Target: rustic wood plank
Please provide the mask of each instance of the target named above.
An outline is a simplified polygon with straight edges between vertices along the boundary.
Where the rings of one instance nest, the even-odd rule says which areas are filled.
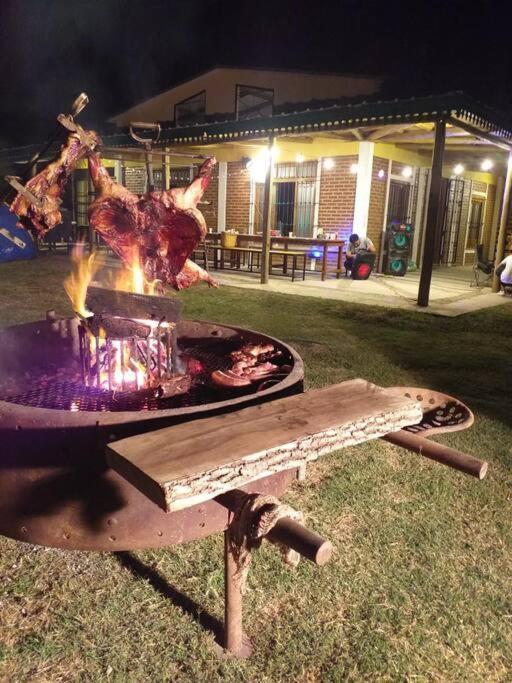
[[[167,428],[111,443],[107,448],[107,462],[117,471],[168,512],[196,504],[254,480],[283,470],[296,468],[334,450],[377,438],[419,421],[422,415],[421,405],[406,397],[389,394],[384,390],[362,379],[358,379],[251,407],[235,412]]]

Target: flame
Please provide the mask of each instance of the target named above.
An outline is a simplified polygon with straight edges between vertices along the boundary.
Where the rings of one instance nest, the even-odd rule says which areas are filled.
[[[71,254],[72,270],[68,277],[64,280],[64,287],[72,303],[74,311],[79,315],[83,317],[88,317],[92,314],[85,306],[87,289],[97,271],[102,264],[101,259],[97,259],[97,252],[93,252],[88,255],[84,254],[84,245],[80,243],[75,246]]]
[[[100,327],[96,337],[85,323],[88,334],[88,341],[90,364],[89,369],[97,386],[104,389],[133,391],[151,385],[151,371],[138,358],[138,351],[129,340],[108,339],[104,328]],[[83,318],[90,318],[93,314],[85,306],[87,289],[100,267],[104,265],[104,259],[98,257],[96,252],[86,255],[84,251],[84,244],[79,244],[73,251],[71,256],[72,264],[71,272],[64,282],[64,286],[76,313]],[[112,270],[108,276],[105,285],[113,289],[142,294],[157,294],[160,280],[148,281],[141,266],[138,249],[134,248],[130,255],[129,263],[120,270]],[[158,337],[160,328],[164,330],[168,328],[168,323],[152,320],[139,321],[150,325],[152,329],[150,337],[144,342],[146,357],[152,358],[164,351],[162,343]]]

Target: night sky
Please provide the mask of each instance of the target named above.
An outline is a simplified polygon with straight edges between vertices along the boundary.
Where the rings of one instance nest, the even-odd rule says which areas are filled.
[[[0,148],[42,139],[52,130],[57,112],[66,111],[74,97],[84,89],[92,101],[80,119],[83,124],[103,129],[106,118],[216,64],[326,70],[336,72],[381,74],[387,78],[382,96],[408,96],[462,89],[489,104],[509,111],[512,120],[512,49],[504,3],[449,1],[407,2],[351,0],[339,2],[259,0],[177,0],[0,0]]]

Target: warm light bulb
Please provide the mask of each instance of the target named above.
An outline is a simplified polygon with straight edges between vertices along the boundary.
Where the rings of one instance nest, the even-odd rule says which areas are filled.
[[[405,166],[402,170],[401,175],[406,178],[410,178],[412,175],[413,171],[411,167],[409,166]]]
[[[456,175],[461,175],[464,171],[464,167],[463,165],[459,163],[460,164],[456,164],[453,169],[453,173]]]
[[[384,169],[380,169],[378,172],[378,178],[381,179],[385,177],[385,173]]]
[[[358,172],[358,164],[356,163],[352,163],[350,167],[350,173],[353,174],[357,174]]]
[[[335,163],[333,159],[331,158],[325,158],[323,162],[324,169],[328,170],[332,170],[335,166]]]
[[[494,164],[492,160],[488,159],[484,159],[481,164],[481,167],[482,171],[488,171],[493,168]]]
[[[296,162],[299,163],[303,163],[305,159],[304,155],[300,153],[296,155]]]

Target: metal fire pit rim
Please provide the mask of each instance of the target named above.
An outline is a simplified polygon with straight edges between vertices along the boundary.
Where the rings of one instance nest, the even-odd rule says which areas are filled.
[[[44,429],[53,429],[94,427],[98,428],[130,423],[154,422],[172,418],[199,418],[214,411],[222,412],[228,409],[249,405],[256,400],[267,400],[274,394],[281,394],[303,380],[304,376],[304,363],[295,349],[279,339],[260,331],[238,326],[210,321],[184,318],[177,325],[196,324],[228,329],[241,334],[257,335],[286,349],[293,359],[294,364],[289,374],[278,383],[264,390],[241,396],[235,396],[221,401],[186,407],[147,411],[75,411],[28,406],[0,400],[0,426],[12,426],[23,430],[39,429],[44,425]],[[45,319],[12,326],[3,329],[20,328],[49,323]],[[73,320],[73,318],[61,318],[61,320]]]

